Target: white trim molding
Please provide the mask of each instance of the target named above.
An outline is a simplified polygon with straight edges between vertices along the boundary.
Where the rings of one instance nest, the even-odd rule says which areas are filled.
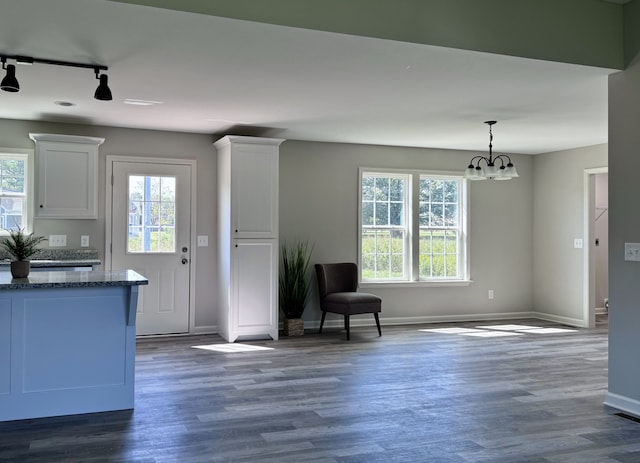
[[[531,314],[532,318],[535,318],[575,327],[587,328],[588,327],[585,323],[585,321],[581,319],[565,317],[552,314],[537,312],[532,312]]]
[[[473,314],[433,316],[405,317],[398,317],[380,318],[380,322],[382,326],[403,325],[415,325],[437,323],[460,322],[479,322],[493,320],[508,320],[534,318],[538,318],[534,312],[509,312],[507,313],[495,313]],[[371,314],[364,314],[350,317],[350,326],[354,327],[375,326],[375,321]],[[336,315],[335,317],[327,318],[323,328],[342,328],[344,325],[344,320],[342,316]],[[320,320],[305,320],[305,328],[312,329],[319,328]]]
[[[607,391],[605,398],[604,405],[614,408],[635,416],[640,418],[640,401],[628,397],[613,393]]]

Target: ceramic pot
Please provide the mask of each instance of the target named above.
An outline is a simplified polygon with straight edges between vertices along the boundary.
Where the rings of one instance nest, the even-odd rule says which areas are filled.
[[[13,278],[25,278],[29,275],[30,269],[30,261],[12,261],[10,264],[11,273]]]

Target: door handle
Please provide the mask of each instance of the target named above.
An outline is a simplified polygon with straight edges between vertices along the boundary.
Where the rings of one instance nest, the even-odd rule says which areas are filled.
[[[183,257],[181,261],[182,264],[185,265],[188,263],[188,259],[185,257]]]

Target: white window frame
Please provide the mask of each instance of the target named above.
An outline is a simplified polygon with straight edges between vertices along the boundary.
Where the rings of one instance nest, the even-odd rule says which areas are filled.
[[[33,232],[33,199],[34,189],[33,185],[34,173],[34,151],[29,149],[4,148],[0,146],[0,159],[17,159],[25,161],[25,179],[24,194],[5,194],[0,191],[0,198],[5,197],[24,197],[23,212],[23,230],[28,233]],[[0,236],[8,236],[8,232],[4,229],[0,227]]]
[[[458,172],[406,169],[370,168],[360,167],[358,177],[358,267],[362,270],[362,234],[363,230],[362,217],[362,178],[366,174],[397,176],[405,176],[407,180],[405,195],[406,200],[405,207],[405,279],[381,280],[362,279],[362,271],[359,272],[359,283],[361,287],[449,286],[466,286],[471,283],[469,272],[470,266],[469,257],[468,210],[469,199],[468,192],[468,181]],[[445,180],[455,180],[460,182],[458,215],[459,225],[459,244],[458,267],[460,271],[458,278],[441,278],[419,279],[419,238],[420,234],[419,215],[419,193],[420,177],[438,178]]]
[[[387,171],[381,172],[368,170],[361,173],[359,181],[359,238],[358,245],[359,263],[358,268],[360,269],[359,276],[359,281],[387,281],[400,282],[407,281],[412,272],[410,266],[411,261],[410,257],[411,253],[411,225],[412,218],[409,212],[411,210],[407,206],[410,202],[410,197],[412,176],[404,172],[391,172]],[[362,273],[363,266],[362,243],[363,230],[362,217],[363,198],[362,195],[362,180],[364,173],[373,177],[403,179],[405,183],[404,193],[402,201],[403,206],[403,214],[402,221],[404,225],[399,226],[397,225],[371,226],[371,230],[386,231],[391,232],[399,230],[403,231],[403,249],[404,249],[402,270],[403,276],[384,280],[380,279],[370,280],[363,280]]]

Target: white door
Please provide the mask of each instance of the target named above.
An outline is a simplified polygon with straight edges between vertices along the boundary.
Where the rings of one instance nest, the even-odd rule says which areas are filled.
[[[113,175],[111,233],[111,270],[132,269],[149,279],[149,286],[141,286],[136,323],[136,333],[140,335],[185,333],[189,331],[190,272],[191,172],[191,165],[120,161],[113,161],[112,170]]]

